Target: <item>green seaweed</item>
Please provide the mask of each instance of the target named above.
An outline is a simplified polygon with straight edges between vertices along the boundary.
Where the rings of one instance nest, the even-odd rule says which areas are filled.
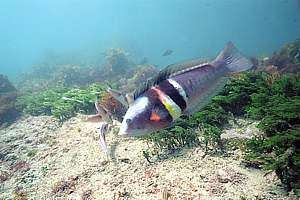
[[[32,149],[27,151],[27,156],[30,157],[34,157],[38,152],[38,150],[36,149]]]
[[[258,127],[266,134],[263,136],[258,136],[243,143],[246,155],[246,160],[250,162],[260,163],[266,170],[274,170],[283,183],[286,185],[288,190],[295,189],[295,191],[300,191],[300,100],[300,75],[284,75],[280,77],[275,76],[262,72],[252,72],[243,74],[238,77],[231,80],[220,94],[213,98],[212,102],[200,111],[188,117],[183,117],[175,123],[173,127],[144,137],[147,142],[150,143],[148,151],[144,153],[149,161],[149,156],[164,154],[165,150],[171,151],[178,150],[185,146],[204,144],[207,152],[209,146],[215,149],[222,148],[221,134],[223,126],[227,124],[232,115],[239,116],[249,117],[253,119],[260,120]]]
[[[257,126],[266,133],[265,137],[255,138],[251,140],[247,143],[247,160],[255,160],[259,159],[265,169],[274,170],[283,183],[286,185],[288,190],[295,189],[300,189],[300,140],[300,84],[300,77],[291,75],[287,76],[285,75],[263,90],[260,90],[251,95],[252,104],[249,106],[247,111],[250,117],[261,121]]]
[[[205,107],[199,112],[197,112],[188,117],[182,117],[174,123],[173,127],[149,135],[144,137],[145,141],[152,143],[153,152],[159,152],[166,149],[172,151],[175,149],[179,149],[185,146],[189,146],[204,143],[207,151],[208,149],[208,145],[222,147],[221,138],[221,130],[223,126],[227,124],[229,119],[232,118],[232,114],[237,115],[241,115],[242,113],[246,113],[246,107],[251,103],[251,94],[258,90],[263,85],[267,85],[264,81],[265,74],[261,73],[245,73],[236,78],[233,78],[225,87],[223,91],[212,99],[212,102]]]
[[[106,90],[107,86],[106,84],[94,84],[86,88],[74,88],[72,89],[63,87],[59,87],[41,92],[31,94],[29,93],[25,95],[21,96],[17,100],[17,108],[25,113],[36,116],[41,115],[52,115],[61,121],[64,121],[74,116],[77,112],[84,113],[92,113],[94,110],[94,103],[97,98],[102,97]]]

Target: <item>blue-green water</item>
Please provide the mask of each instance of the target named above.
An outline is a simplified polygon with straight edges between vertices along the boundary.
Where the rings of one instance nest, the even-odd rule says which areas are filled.
[[[162,66],[170,63],[195,57],[210,57],[216,55],[226,42],[231,40],[246,54],[255,56],[266,55],[278,49],[285,43],[291,41],[300,36],[300,10],[299,1],[294,0],[151,0],[42,0],[0,0],[0,74],[6,74],[13,80],[19,73],[27,71],[33,64],[53,59],[57,59],[63,62],[84,63],[94,63],[101,62],[102,57],[101,53],[111,47],[121,47],[126,49],[136,61],[146,56],[150,63]],[[175,52],[166,58],[160,55],[167,49],[171,49]]]

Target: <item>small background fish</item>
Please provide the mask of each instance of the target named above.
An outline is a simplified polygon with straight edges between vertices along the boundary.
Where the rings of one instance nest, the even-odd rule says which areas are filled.
[[[164,56],[168,56],[172,54],[173,52],[173,50],[169,49],[165,50],[165,52],[161,55]]]

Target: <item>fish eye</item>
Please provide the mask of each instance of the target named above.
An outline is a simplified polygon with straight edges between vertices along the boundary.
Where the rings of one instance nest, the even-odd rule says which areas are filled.
[[[126,119],[126,123],[129,124],[133,121],[130,119]]]

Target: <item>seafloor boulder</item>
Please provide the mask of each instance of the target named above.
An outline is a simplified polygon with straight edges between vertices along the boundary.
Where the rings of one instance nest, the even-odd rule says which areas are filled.
[[[107,49],[106,56],[107,57],[105,57],[109,67],[109,71],[110,71],[115,75],[127,73],[125,72],[132,67],[134,67],[135,64],[130,61],[128,56],[130,55],[124,50],[120,48],[112,48],[108,50]]]
[[[0,74],[0,126],[4,123],[8,122],[12,122],[17,117],[18,113],[15,107],[15,104],[17,95],[17,91],[15,87],[11,84],[6,76]]]
[[[145,83],[150,79],[159,73],[159,69],[154,66],[150,65],[138,65],[136,69],[131,73],[133,74],[130,78],[124,79],[120,79],[119,83],[121,86],[121,88],[123,91],[130,92],[134,91],[136,88]],[[123,85],[122,83],[123,81]]]
[[[272,65],[277,66],[280,73],[299,73],[300,71],[300,38],[293,42],[285,45],[282,48],[279,52],[275,52],[270,59],[267,60],[266,64],[268,65]]]

